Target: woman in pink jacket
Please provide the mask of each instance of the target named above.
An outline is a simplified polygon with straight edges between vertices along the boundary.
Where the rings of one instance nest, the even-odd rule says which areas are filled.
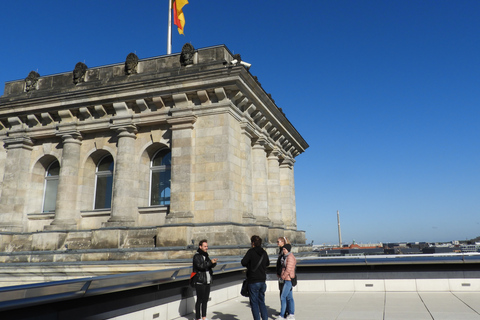
[[[285,259],[286,260],[282,260],[282,270],[281,277],[284,281],[284,285],[282,289],[281,296],[281,310],[280,315],[276,320],[285,320],[283,319],[293,320],[295,319],[294,314],[295,309],[292,291],[292,283],[291,281],[295,276],[296,259],[291,250],[291,245],[286,243],[283,247],[283,251]],[[286,313],[288,313],[288,317],[285,318]]]

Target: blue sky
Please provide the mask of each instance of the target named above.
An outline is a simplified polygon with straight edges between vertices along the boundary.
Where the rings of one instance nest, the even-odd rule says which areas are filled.
[[[185,37],[173,32],[173,52],[179,52],[186,41],[198,48],[224,44],[252,65],[251,70],[311,147],[296,159],[295,172],[298,228],[306,231],[307,241],[317,244],[338,242],[336,212],[340,210],[343,242],[448,241],[470,239],[480,234],[480,1],[413,0],[252,1],[191,0],[184,10],[186,18]],[[0,95],[6,81],[25,78],[32,69],[44,75],[71,71],[80,60],[91,67],[121,62],[133,51],[142,59],[166,54],[168,1],[74,0],[18,1],[3,1],[0,5]]]

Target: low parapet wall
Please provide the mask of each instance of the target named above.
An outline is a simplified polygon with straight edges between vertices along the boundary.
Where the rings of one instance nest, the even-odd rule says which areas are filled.
[[[0,288],[0,319],[32,319],[32,315],[71,320],[78,319],[172,319],[191,313],[194,307],[194,292],[188,285],[188,278],[192,269],[188,267],[131,273],[38,284]],[[480,292],[480,255],[456,255],[444,256],[428,255],[430,256],[374,258],[363,257],[340,259],[321,259],[314,257],[299,257],[297,265],[298,285],[293,289],[297,292],[467,292]],[[210,306],[238,297],[242,280],[245,276],[240,262],[237,260],[226,263],[219,263],[215,269]],[[268,276],[267,291],[278,291],[274,266],[275,256],[271,256],[272,261]]]

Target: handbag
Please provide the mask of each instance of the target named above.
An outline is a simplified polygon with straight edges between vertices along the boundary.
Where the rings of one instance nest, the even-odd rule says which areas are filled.
[[[295,271],[294,269],[295,275],[295,277],[291,279],[292,287],[295,287],[297,284],[297,280],[296,265],[295,267]]]
[[[195,283],[197,278],[197,274],[196,272],[192,272],[190,276],[189,283],[189,284],[191,287],[195,287]]]
[[[248,283],[247,279],[245,279],[242,284],[241,291],[241,295],[245,297],[249,297],[248,284]]]
[[[245,279],[242,284],[241,291],[240,290],[241,295],[245,297],[249,297],[250,295],[248,288],[248,279]],[[258,263],[254,269],[253,268],[252,272],[255,272],[258,268],[263,260],[264,255],[263,253]]]

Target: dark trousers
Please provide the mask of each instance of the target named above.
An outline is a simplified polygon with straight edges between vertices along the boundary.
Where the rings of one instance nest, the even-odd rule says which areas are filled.
[[[260,318],[263,320],[268,320],[268,312],[265,304],[265,300],[266,282],[259,282],[257,283],[253,283],[249,284],[249,291],[250,295],[249,298],[251,310],[254,320],[260,320]]]
[[[206,317],[207,309],[207,304],[209,299],[210,291],[210,285],[208,284],[195,284],[197,299],[195,306],[196,315],[196,319],[199,319],[203,317]],[[200,307],[201,309],[201,314],[200,311]]]

